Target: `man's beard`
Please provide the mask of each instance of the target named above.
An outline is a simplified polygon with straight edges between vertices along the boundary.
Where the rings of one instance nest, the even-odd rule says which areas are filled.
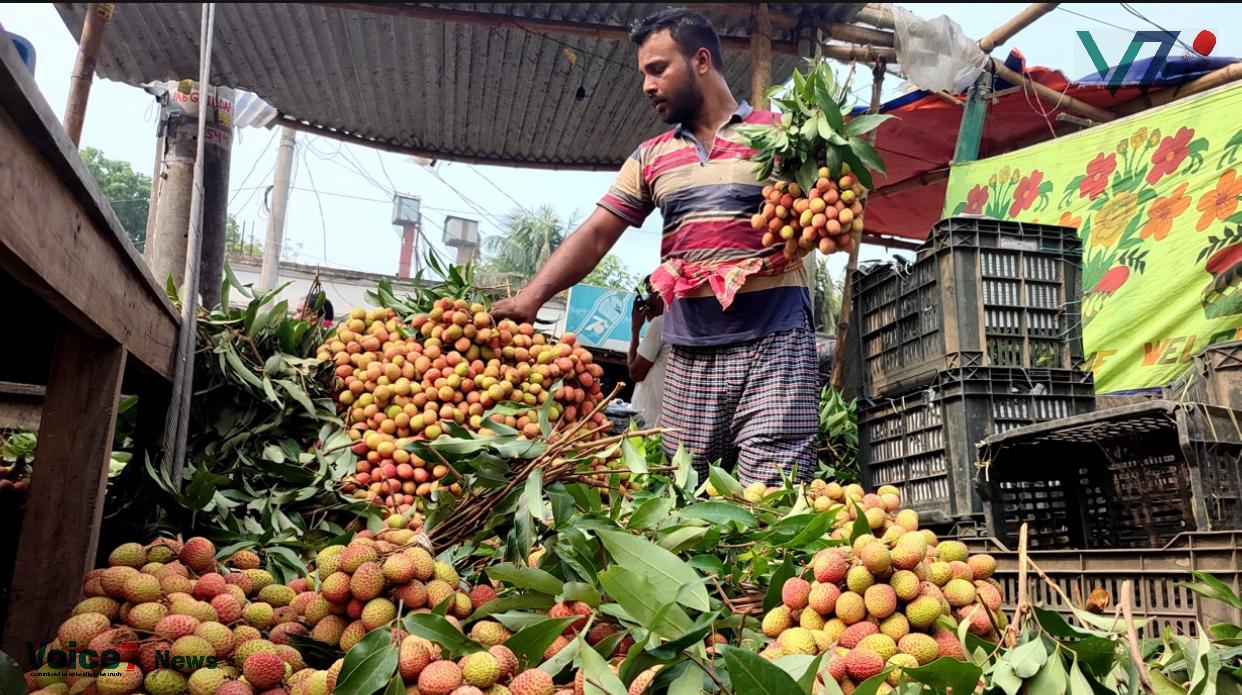
[[[686,79],[674,95],[665,100],[666,111],[662,118],[668,124],[675,124],[684,123],[692,119],[698,113],[703,101],[703,97],[694,82],[691,76],[687,75]]]

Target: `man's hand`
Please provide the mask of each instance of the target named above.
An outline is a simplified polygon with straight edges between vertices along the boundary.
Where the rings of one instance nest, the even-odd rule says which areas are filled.
[[[533,323],[538,313],[539,306],[532,306],[527,293],[521,292],[513,297],[497,301],[492,305],[491,314],[495,320],[509,319],[519,323]]]

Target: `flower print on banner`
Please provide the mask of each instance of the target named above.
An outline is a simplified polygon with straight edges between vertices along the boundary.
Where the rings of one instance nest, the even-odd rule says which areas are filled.
[[[1058,226],[1077,228],[1081,227],[1083,218],[1080,216],[1075,217],[1071,211],[1063,211],[1058,222]]]
[[[967,194],[967,199],[965,204],[960,211],[966,214],[977,215],[982,213],[983,209],[989,198],[988,189],[982,185],[975,185]]]
[[[1235,169],[1231,168],[1224,171],[1218,180],[1215,188],[1204,193],[1200,198],[1196,208],[1202,213],[1199,221],[1196,225],[1196,230],[1202,232],[1217,221],[1226,221],[1238,208],[1238,198],[1242,193],[1242,179],[1237,179]]]
[[[1087,164],[1085,176],[1078,185],[1080,196],[1093,200],[1102,194],[1107,189],[1110,175],[1117,169],[1116,154],[1107,154],[1100,153]]]
[[[1201,302],[1205,317],[1210,319],[1229,317],[1242,314],[1242,226],[1235,225],[1231,227],[1226,224],[1219,235],[1214,231],[1207,236],[1208,243],[1200,252],[1196,261],[1204,264],[1204,270],[1210,277],[1202,292]]]
[[[1155,185],[1164,176],[1175,172],[1182,163],[1190,155],[1189,146],[1194,134],[1194,130],[1184,127],[1179,129],[1175,135],[1163,138],[1151,159],[1151,167],[1146,178],[1148,184]]]
[[[1119,192],[1107,201],[1099,213],[1095,216],[1089,241],[1092,246],[1100,248],[1107,248],[1116,244],[1122,237],[1135,218],[1139,205],[1138,196],[1131,192]]]
[[[1148,208],[1148,221],[1142,228],[1140,234],[1141,239],[1153,238],[1157,241],[1163,240],[1172,229],[1174,220],[1188,209],[1192,199],[1184,194],[1189,184],[1183,181],[1169,196],[1156,199]]]
[[[1019,180],[1013,196],[1013,202],[1008,211],[1008,217],[1014,218],[1021,212],[1030,208],[1035,201],[1039,199],[1040,205],[1035,208],[1036,213],[1046,208],[1049,195],[1053,189],[1053,184],[1049,181],[1043,181],[1043,172],[1035,169],[1027,176]]]

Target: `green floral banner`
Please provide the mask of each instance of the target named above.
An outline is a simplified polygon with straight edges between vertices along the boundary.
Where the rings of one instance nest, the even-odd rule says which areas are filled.
[[[1242,87],[1234,87],[1000,156],[952,167],[946,197],[945,216],[965,214],[1076,227],[1083,241],[1083,334],[1088,366],[1094,373],[1097,391],[1104,393],[1164,385],[1177,378],[1196,352],[1213,343],[1242,338],[1242,212],[1238,209],[1242,188],[1242,124]]]

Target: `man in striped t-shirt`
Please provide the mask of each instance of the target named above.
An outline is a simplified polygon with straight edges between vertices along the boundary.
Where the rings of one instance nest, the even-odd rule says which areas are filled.
[[[605,255],[628,226],[639,226],[658,207],[664,220],[660,265],[650,280],[666,301],[663,338],[672,348],[667,368],[661,425],[670,429],[664,440],[668,454],[684,445],[703,481],[709,464],[719,459],[726,468],[735,466],[743,483],[780,484],[782,471],[803,481],[810,478],[815,464],[817,377],[808,275],[802,261],[786,259],[780,246],[764,248],[749,219],[762,203],[762,182],[756,181],[752,153],[739,135],[739,125],[773,123],[775,115],[735,101],[726,83],[718,37],[705,17],[686,9],[669,9],[646,18],[633,29],[644,92],[661,118],[675,128],[638,146],[592,215],[559,248],[519,295],[497,303],[492,310],[499,316],[529,321],[550,297],[582,280]]]

